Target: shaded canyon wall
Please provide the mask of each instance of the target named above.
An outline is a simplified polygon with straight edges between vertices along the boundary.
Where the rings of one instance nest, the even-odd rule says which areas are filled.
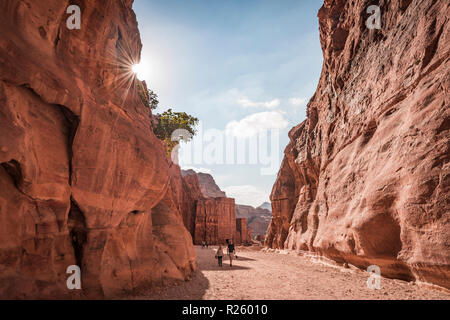
[[[141,45],[135,14],[132,10],[132,1],[95,1],[72,1],[81,7],[81,29],[69,30],[66,26],[68,1],[32,1],[2,0],[0,7],[0,165],[0,298],[111,297],[169,282],[187,279],[196,267],[191,235],[184,227],[180,201],[182,194],[180,169],[167,160],[163,144],[154,136],[150,123],[150,110],[143,105],[136,92],[138,83],[131,74],[131,65],[139,61]],[[68,290],[66,268],[70,265],[80,265],[83,290]]]

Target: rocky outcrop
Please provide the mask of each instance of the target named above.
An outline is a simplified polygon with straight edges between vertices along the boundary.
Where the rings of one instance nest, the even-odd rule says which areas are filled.
[[[265,242],[268,247],[311,251],[341,262],[347,262],[363,268],[373,264],[380,266],[383,276],[428,282],[450,288],[450,206],[448,201],[450,188],[449,142],[450,114],[448,98],[450,59],[448,14],[450,14],[448,1],[380,1],[382,29],[369,29],[365,26],[367,1],[326,0],[319,12],[320,36],[324,57],[324,63],[318,87],[307,108],[307,119],[289,132],[290,141],[271,195],[273,217]]]
[[[131,1],[111,1],[106,7],[102,1],[81,2],[81,30],[66,28],[68,2],[62,1],[28,1],[6,0],[0,2],[0,132],[0,298],[112,297],[158,284],[187,279],[196,266],[191,236],[183,225],[181,210],[183,196],[180,169],[167,160],[162,143],[154,136],[150,123],[150,110],[143,105],[136,92],[139,84],[131,72],[131,65],[139,60],[141,44]],[[66,268],[75,264],[81,267],[82,290],[68,290]]]
[[[206,241],[210,244],[224,244],[226,239],[235,239],[236,231],[236,213],[235,202],[233,198],[228,198],[224,196],[214,197],[214,195],[225,195],[216,184],[212,176],[208,174],[198,173],[191,169],[189,170],[182,170],[183,179],[188,190],[186,193],[192,195],[193,205],[188,207],[194,210],[184,212],[183,215],[191,217],[194,222],[194,226],[191,230],[191,234],[196,245],[200,245],[202,241]]]
[[[194,237],[194,244],[200,244],[204,241],[206,241],[210,244],[224,244],[227,239],[234,239],[236,230],[235,223],[235,208],[234,199],[230,198],[211,198],[197,201],[195,230]]]
[[[238,244],[248,244],[251,240],[251,232],[249,238],[249,231],[247,228],[247,219],[245,218],[237,218],[236,221],[236,230],[235,243]]]
[[[201,191],[204,196],[208,198],[220,198],[227,197],[225,192],[224,192],[218,187],[213,178],[210,174],[199,172],[197,174]]]
[[[265,208],[259,207],[255,208],[251,206],[245,205],[236,205],[236,218],[247,218],[247,223],[248,229],[251,230],[253,235],[265,235],[269,225],[271,218],[271,211]]]
[[[196,220],[197,201],[206,199],[201,192],[199,183],[198,176],[193,170],[181,170],[182,178],[182,184],[184,191],[181,193],[183,197],[182,201],[183,207],[181,211],[183,216],[184,223],[194,239],[195,232]]]

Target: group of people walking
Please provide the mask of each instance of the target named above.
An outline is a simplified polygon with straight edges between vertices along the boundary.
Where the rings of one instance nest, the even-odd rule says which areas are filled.
[[[232,240],[226,239],[227,246],[226,251],[227,249],[227,254],[229,258],[230,263],[230,267],[232,267],[232,263],[234,258],[235,258],[235,248],[233,243]],[[223,250],[222,245],[219,245],[215,256],[218,260],[218,263],[219,267],[222,267],[222,262],[224,254]]]

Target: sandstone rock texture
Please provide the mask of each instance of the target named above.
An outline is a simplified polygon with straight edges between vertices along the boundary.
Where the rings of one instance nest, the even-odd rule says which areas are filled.
[[[234,240],[236,232],[235,205],[233,198],[211,198],[209,199],[201,200],[197,201],[195,230],[194,239],[194,244],[200,244],[203,240],[208,242],[208,244],[225,244],[226,239],[230,239]]]
[[[119,1],[75,1],[81,7],[81,30],[66,28],[68,1],[29,1],[5,0],[0,3],[0,173],[0,298],[16,298],[113,297],[158,284],[187,279],[196,267],[191,235],[183,224],[182,208],[185,204],[180,169],[166,158],[164,146],[153,134],[150,123],[150,110],[144,106],[137,94],[137,81],[131,74],[131,65],[139,61],[141,44],[131,0]],[[81,267],[82,290],[68,290],[66,268],[75,264]]]
[[[377,1],[381,9],[381,29],[368,29],[365,23],[369,15],[366,10],[370,3],[366,1],[326,0],[319,12],[320,37],[324,58],[323,68],[317,90],[307,106],[307,119],[289,132],[290,142],[285,150],[285,156],[271,194],[273,216],[265,242],[268,247],[311,251],[341,262],[347,262],[363,268],[374,264],[380,266],[382,276],[427,282],[450,288],[450,131],[450,112],[449,103],[450,65],[449,2],[444,0]]]
[[[197,174],[201,191],[204,196],[210,198],[226,197],[226,193],[224,192],[218,187],[213,178],[210,174],[199,172]]]
[[[187,220],[191,223],[188,227],[193,238],[194,244],[199,245],[205,240],[210,244],[225,244],[226,239],[235,240],[236,232],[236,213],[235,202],[233,198],[227,198],[225,192],[221,191],[210,174],[202,173],[197,173],[191,169],[189,170],[182,170],[182,174],[185,185],[185,194],[190,196],[186,210],[182,212],[185,217],[185,225]]]
[[[265,235],[269,225],[271,218],[272,214],[270,210],[266,209],[267,207],[266,203],[262,205],[266,206],[264,208],[260,206],[256,208],[248,205],[242,205],[236,204],[236,218],[247,218],[247,223],[248,229],[251,230],[252,234],[256,236],[257,235]]]
[[[235,243],[238,244],[246,244],[250,243],[251,237],[249,239],[249,235],[247,227],[247,219],[245,218],[237,218],[236,221],[236,230]]]
[[[197,203],[197,201],[207,199],[203,195],[202,191],[200,190],[200,186],[198,176],[195,171],[191,170],[181,170],[182,178],[182,183],[184,191],[182,194],[183,198],[182,200],[183,206],[182,211],[184,223],[186,227],[189,231],[194,238],[195,232]]]

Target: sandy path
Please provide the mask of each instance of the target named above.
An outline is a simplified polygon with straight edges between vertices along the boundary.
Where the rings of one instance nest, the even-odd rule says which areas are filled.
[[[352,299],[450,299],[450,293],[432,288],[425,287],[399,280],[381,278],[381,290],[368,289],[366,283],[368,276],[366,272],[351,268],[347,269],[314,262],[309,258],[292,254],[271,253],[249,250],[238,250],[237,254],[239,258],[233,262],[233,267],[229,268],[229,262],[226,258],[222,268],[218,267],[214,249],[203,249],[196,247],[199,266],[199,270],[192,280],[173,287],[160,289],[150,295],[138,298],[153,299],[228,299],[232,300],[249,299]]]

